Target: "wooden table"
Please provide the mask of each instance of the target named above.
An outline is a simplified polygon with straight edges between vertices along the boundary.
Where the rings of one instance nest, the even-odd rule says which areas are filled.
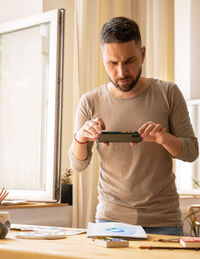
[[[163,238],[175,238],[171,236],[149,235],[147,241],[129,241],[129,247],[125,248],[107,248],[98,246],[94,244],[89,243],[85,234],[76,235],[72,236],[68,236],[64,239],[52,240],[39,240],[23,239],[19,239],[15,237],[16,231],[10,231],[6,239],[0,240],[0,258],[3,259],[45,259],[49,259],[53,258],[57,259],[66,258],[88,258],[92,259],[101,258],[109,258],[118,259],[116,258],[124,259],[128,258],[135,259],[182,259],[187,259],[191,258],[194,259],[200,258],[200,250],[171,249],[142,249],[138,246],[164,246],[172,246],[176,247],[180,245],[177,243],[163,243],[152,240],[157,240],[162,237]]]

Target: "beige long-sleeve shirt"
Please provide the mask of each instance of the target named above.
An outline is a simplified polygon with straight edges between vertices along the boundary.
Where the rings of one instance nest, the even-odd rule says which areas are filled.
[[[100,174],[98,186],[99,198],[99,203],[97,207],[96,217],[100,219],[104,219],[123,222],[131,224],[139,224],[145,227],[164,226],[175,226],[182,225],[181,214],[179,207],[179,198],[175,184],[175,176],[172,170],[172,157],[162,145],[156,143],[142,142],[134,147],[130,147],[129,143],[110,143],[108,147],[98,142],[96,144],[99,153],[100,167]],[[171,83],[153,79],[150,79],[150,83],[147,89],[141,95],[127,99],[119,99],[110,94],[105,85],[87,93],[82,96],[77,111],[75,131],[83,126],[84,122],[93,118],[100,117],[104,122],[108,131],[133,131],[139,129],[142,125],[148,121],[159,123],[170,133],[179,138],[182,142],[182,149],[181,153],[177,159],[192,162],[198,157],[198,143],[193,131],[190,121],[185,101],[181,93],[176,85]],[[89,164],[92,153],[93,142],[88,142],[88,158],[82,161],[78,160],[69,149],[69,157],[72,169],[78,172],[83,171]]]

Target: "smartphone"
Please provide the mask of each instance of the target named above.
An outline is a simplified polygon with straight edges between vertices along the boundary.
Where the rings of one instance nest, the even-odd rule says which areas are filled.
[[[98,138],[98,142],[141,142],[142,140],[142,138],[140,134],[136,131],[103,131],[102,135]]]

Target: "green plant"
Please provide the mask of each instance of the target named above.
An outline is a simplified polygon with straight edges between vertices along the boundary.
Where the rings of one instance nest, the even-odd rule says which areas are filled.
[[[61,179],[61,183],[64,184],[72,184],[72,176],[73,172],[71,168],[67,169],[69,168],[67,168]]]
[[[189,231],[188,236],[197,236],[195,237],[199,236],[199,227],[192,218],[195,214],[199,212],[200,211],[194,211],[192,212],[191,212],[184,218],[190,226],[190,233]]]
[[[190,231],[189,235],[194,236],[199,236],[200,234],[199,216],[200,215],[197,215],[200,211],[198,204],[195,209],[195,205],[190,207],[188,215],[184,218],[184,220],[188,220],[187,221],[190,226]],[[196,188],[200,188],[200,182],[196,181],[198,180],[192,179]]]
[[[198,180],[192,179],[196,188],[200,188],[200,182],[196,181]]]

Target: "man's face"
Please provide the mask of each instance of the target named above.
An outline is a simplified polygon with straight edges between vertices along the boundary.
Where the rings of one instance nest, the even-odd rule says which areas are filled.
[[[142,69],[142,64],[144,59],[145,53],[145,47],[141,48],[136,44],[134,40],[124,43],[108,43],[104,44],[101,50],[103,60],[105,68],[109,79],[113,84],[117,88],[122,92],[126,92],[131,91],[136,84],[139,79]]]

